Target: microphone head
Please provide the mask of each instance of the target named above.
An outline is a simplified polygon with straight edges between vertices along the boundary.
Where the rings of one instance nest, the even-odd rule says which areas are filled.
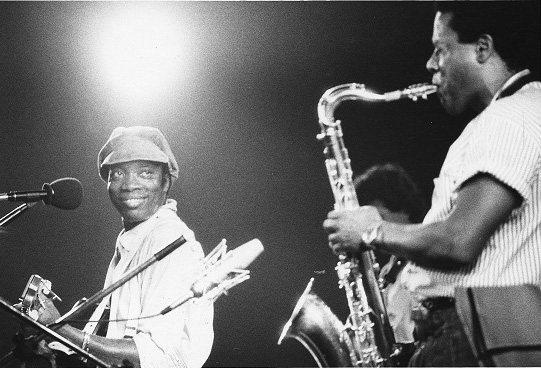
[[[80,206],[83,198],[83,188],[81,183],[78,179],[72,178],[62,178],[54,181],[49,184],[45,183],[42,189],[47,192],[47,197],[42,201],[46,204],[50,204],[61,209],[75,209]]]
[[[207,270],[208,272],[205,277],[197,281],[192,285],[191,289],[194,295],[199,297],[210,291],[214,287],[220,284],[230,278],[231,273],[235,273],[239,270],[244,270],[263,252],[264,248],[261,242],[257,239],[253,239],[248,242],[225,254],[224,258],[218,263],[213,265]]]
[[[264,248],[260,240],[258,239],[253,239],[226,254],[226,258],[223,263],[227,265],[227,268],[238,269],[245,269],[263,252]]]

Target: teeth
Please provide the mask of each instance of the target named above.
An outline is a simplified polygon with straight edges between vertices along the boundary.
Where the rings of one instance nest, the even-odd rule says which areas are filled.
[[[135,206],[139,204],[143,201],[143,199],[137,198],[133,198],[131,199],[126,199],[124,202],[129,206]]]

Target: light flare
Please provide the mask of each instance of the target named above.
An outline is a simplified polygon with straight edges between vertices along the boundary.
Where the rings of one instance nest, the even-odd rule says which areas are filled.
[[[125,9],[111,16],[101,30],[98,43],[98,62],[102,69],[105,83],[116,97],[127,98],[137,102],[161,97],[169,90],[185,78],[187,73],[191,50],[190,39],[178,18],[174,19],[172,14],[167,12],[167,8],[145,7],[137,7],[133,9]]]

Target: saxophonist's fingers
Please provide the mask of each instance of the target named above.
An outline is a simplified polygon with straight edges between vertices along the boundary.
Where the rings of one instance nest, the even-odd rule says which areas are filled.
[[[328,235],[328,244],[331,249],[336,250],[337,247],[341,247],[341,240],[336,233],[335,233]]]
[[[339,211],[337,210],[333,210],[329,212],[328,211],[327,218],[333,219],[331,218],[337,218],[339,214]]]
[[[327,219],[323,221],[323,227],[324,231],[330,234],[334,233],[337,229],[337,225],[335,220],[331,219]]]
[[[328,244],[329,248],[333,251],[332,252],[338,255],[339,253],[337,249],[338,249],[339,245],[339,243],[333,243],[333,242],[329,240]]]

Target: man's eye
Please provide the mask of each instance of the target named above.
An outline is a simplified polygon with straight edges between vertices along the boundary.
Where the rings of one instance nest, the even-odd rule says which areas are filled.
[[[149,169],[150,170],[144,170],[140,172],[142,173],[140,173],[142,177],[147,178],[152,177],[154,173],[154,171]]]
[[[120,170],[111,170],[109,174],[109,181],[118,180],[122,178],[123,176],[123,172]]]

